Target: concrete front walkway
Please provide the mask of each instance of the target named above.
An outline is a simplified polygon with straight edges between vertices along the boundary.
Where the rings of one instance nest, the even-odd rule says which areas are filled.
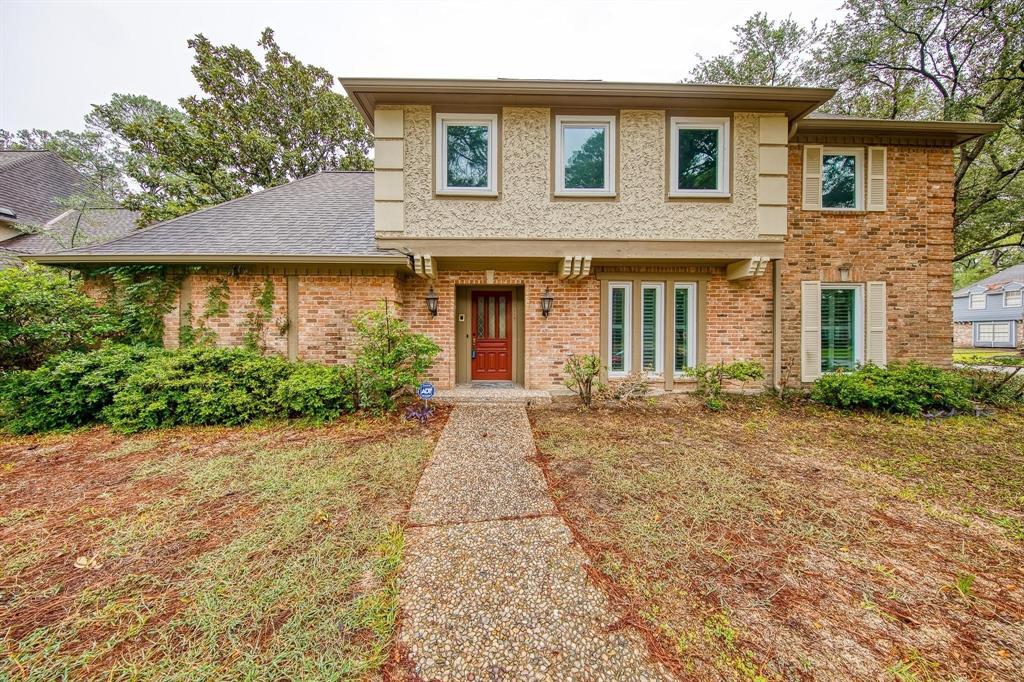
[[[415,678],[430,680],[476,679],[481,680],[534,679],[636,680],[664,679],[666,675],[650,659],[641,637],[629,627],[614,627],[618,619],[601,590],[588,582],[584,568],[587,559],[556,512],[539,468],[527,459],[534,454],[532,433],[523,405],[460,404],[455,407],[416,492],[411,509],[404,561],[399,583],[402,618],[399,635],[400,652]]]

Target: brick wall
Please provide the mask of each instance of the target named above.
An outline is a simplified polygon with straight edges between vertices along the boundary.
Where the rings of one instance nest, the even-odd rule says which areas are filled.
[[[951,364],[952,334],[951,292],[952,282],[952,150],[914,147],[888,147],[888,210],[884,212],[802,212],[802,145],[789,146],[789,232],[782,272],[783,321],[782,326],[783,378],[791,385],[800,381],[800,281],[839,282],[839,268],[850,268],[850,282],[887,281],[887,354],[889,361],[914,359],[943,366]]]
[[[959,348],[969,348],[973,346],[973,325],[969,322],[957,322],[953,324],[953,331],[954,347]]]

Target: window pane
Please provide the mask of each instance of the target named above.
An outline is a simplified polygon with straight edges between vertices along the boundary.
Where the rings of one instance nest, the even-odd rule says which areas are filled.
[[[690,291],[686,288],[676,288],[675,293],[675,318],[674,341],[675,346],[674,355],[674,370],[679,373],[689,366],[688,330],[689,318],[688,312],[689,308],[688,296]]]
[[[823,158],[822,181],[822,206],[828,208],[856,208],[856,157],[852,155],[845,155],[825,154]]]
[[[822,371],[832,371],[839,368],[854,369],[856,364],[854,347],[855,331],[855,292],[851,289],[823,289],[821,293],[821,315],[822,319],[821,336],[821,363]]]
[[[1014,292],[1006,292],[1006,305],[1014,307],[1021,306],[1022,302],[1022,291],[1016,291]]]
[[[626,289],[621,287],[611,288],[611,328],[610,332],[611,348],[609,367],[611,371],[618,372],[625,371],[626,363],[625,353],[626,331]]]
[[[658,342],[657,326],[659,302],[658,289],[651,287],[645,287],[642,291],[642,370],[650,372],[657,372]]]
[[[495,307],[495,297],[489,295],[488,300],[488,338],[495,338],[495,316],[496,312]]]
[[[718,190],[718,157],[719,131],[715,129],[678,129],[678,189]]]
[[[487,186],[488,174],[488,125],[466,125],[446,124],[447,174],[446,182],[448,187],[482,188]]]
[[[502,296],[498,298],[499,304],[499,311],[498,316],[499,332],[498,337],[504,339],[506,336],[506,298]]]
[[[484,321],[485,317],[485,299],[481,298],[477,298],[477,321],[476,319],[477,326],[477,337],[483,337],[485,329]]]
[[[605,189],[605,146],[606,130],[604,126],[565,125],[562,130],[563,155],[565,160],[564,173],[564,184],[566,189]]]

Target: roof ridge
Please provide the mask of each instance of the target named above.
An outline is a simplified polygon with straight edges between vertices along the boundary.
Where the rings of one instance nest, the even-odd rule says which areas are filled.
[[[103,243],[104,246],[115,243],[172,223],[185,218],[207,212],[213,209],[235,203],[241,200],[266,193],[279,188],[289,186],[320,175],[322,171],[307,176],[266,188],[206,207],[138,229],[116,238]],[[90,248],[95,245],[85,245],[62,252],[66,253],[73,253],[83,249]],[[184,232],[183,237],[189,235],[192,231]],[[199,229],[199,225],[192,229]]]

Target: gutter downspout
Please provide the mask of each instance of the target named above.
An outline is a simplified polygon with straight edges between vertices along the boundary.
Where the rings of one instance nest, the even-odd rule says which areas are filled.
[[[772,383],[775,390],[780,391],[782,386],[781,377],[782,366],[781,349],[781,336],[782,312],[780,303],[781,297],[781,267],[782,259],[774,259],[772,263],[772,292],[773,314],[773,354]]]

